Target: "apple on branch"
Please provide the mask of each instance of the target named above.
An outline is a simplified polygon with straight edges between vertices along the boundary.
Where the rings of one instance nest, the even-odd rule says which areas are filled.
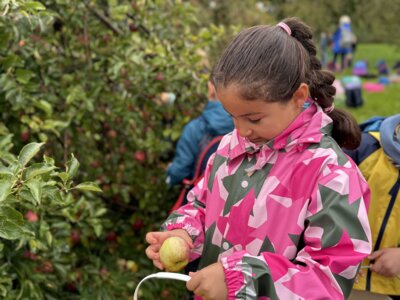
[[[177,236],[173,236],[166,239],[163,243],[160,249],[160,260],[163,265],[167,271],[172,272],[177,272],[181,270],[188,264],[189,260],[189,246],[187,242],[182,238]]]

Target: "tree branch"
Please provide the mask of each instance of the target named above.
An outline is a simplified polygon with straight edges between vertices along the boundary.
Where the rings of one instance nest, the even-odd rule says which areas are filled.
[[[110,29],[117,35],[121,35],[123,34],[122,31],[112,24],[110,20],[105,16],[100,13],[96,10],[85,3],[85,5],[89,11],[95,15],[98,19]]]

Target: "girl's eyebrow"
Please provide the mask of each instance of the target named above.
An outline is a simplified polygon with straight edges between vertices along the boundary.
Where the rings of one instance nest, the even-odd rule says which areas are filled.
[[[241,117],[245,117],[254,115],[263,114],[260,112],[253,112],[245,114],[238,116]]]
[[[260,112],[250,112],[252,113],[248,113],[241,115],[237,116],[239,117],[246,117],[254,115],[263,114]],[[234,118],[234,117],[231,113],[227,112],[230,116]]]

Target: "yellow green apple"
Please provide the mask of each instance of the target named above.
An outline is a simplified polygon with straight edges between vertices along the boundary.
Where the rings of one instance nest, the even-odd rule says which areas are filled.
[[[163,265],[167,271],[172,272],[177,272],[184,268],[188,264],[189,260],[189,246],[187,242],[182,238],[177,236],[173,236],[166,239],[163,243],[160,249],[160,260]]]

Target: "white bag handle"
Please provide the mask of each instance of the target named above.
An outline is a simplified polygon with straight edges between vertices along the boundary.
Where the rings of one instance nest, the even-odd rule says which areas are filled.
[[[137,300],[138,298],[138,294],[140,285],[145,281],[152,278],[167,279],[171,279],[178,280],[186,282],[190,280],[192,278],[189,276],[184,274],[168,272],[157,272],[159,273],[152,274],[147,276],[140,281],[136,288],[134,293],[133,300]]]

